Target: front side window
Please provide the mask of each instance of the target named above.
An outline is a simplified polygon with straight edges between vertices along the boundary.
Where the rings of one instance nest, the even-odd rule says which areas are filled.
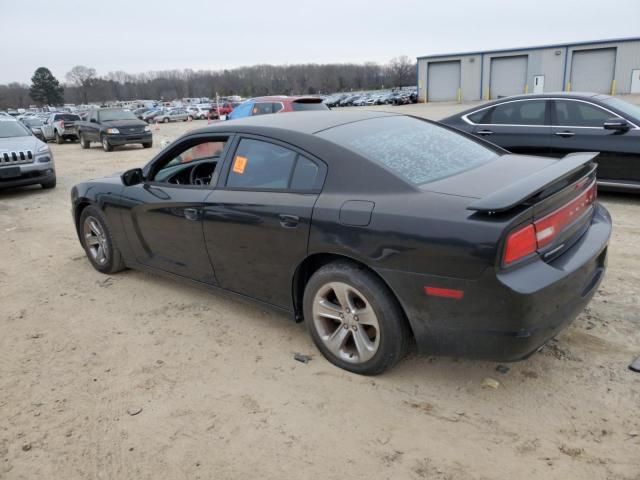
[[[520,125],[545,125],[546,103],[545,99],[538,101],[519,101],[506,103],[497,105],[490,109],[482,123],[489,124]]]
[[[436,124],[406,116],[394,115],[349,123],[325,130],[317,135],[346,148],[372,161],[382,165],[399,177],[411,183],[418,185],[444,178],[468,170],[497,158],[500,153],[478,141]]]
[[[615,115],[594,105],[578,101],[573,101],[555,100],[556,120],[556,125],[565,126],[588,127],[603,127],[604,122]]]
[[[152,178],[154,182],[170,183],[182,185],[206,185],[210,184],[213,174],[224,151],[227,139],[224,138],[214,140],[200,141],[195,144],[191,143],[186,147],[171,155],[162,160],[160,164],[155,167],[155,173]]]

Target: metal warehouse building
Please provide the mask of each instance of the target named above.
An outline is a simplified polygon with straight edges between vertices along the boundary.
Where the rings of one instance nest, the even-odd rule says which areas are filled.
[[[490,99],[519,94],[559,91],[585,91],[612,94],[640,93],[640,37],[535,47],[418,57],[418,88],[420,101],[460,101]]]

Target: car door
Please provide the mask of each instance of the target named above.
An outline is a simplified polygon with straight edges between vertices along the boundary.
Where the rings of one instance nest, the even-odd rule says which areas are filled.
[[[246,135],[238,139],[227,161],[217,188],[206,199],[204,209],[204,237],[220,286],[234,292],[285,308],[291,308],[291,282],[296,268],[306,256],[310,224],[313,208],[320,192],[326,171],[324,163],[287,144]]]
[[[122,197],[128,208],[123,214],[123,221],[130,245],[138,263],[208,284],[216,284],[216,278],[204,242],[202,219],[204,201],[214,188],[208,183],[198,185],[187,182],[189,170],[198,163],[212,161],[217,169],[228,139],[209,135],[200,135],[182,140],[158,157],[149,168],[147,174],[148,180],[140,184],[124,187]],[[210,154],[201,154],[202,150],[212,150]]]
[[[626,130],[609,130],[604,128],[604,122],[612,118],[623,118],[613,112],[601,106],[586,101],[570,99],[555,99],[552,105],[552,151],[555,156],[562,156],[572,152],[588,151],[601,152],[596,159],[598,166],[597,176],[599,180],[620,181],[640,181],[640,150],[637,146],[640,142],[640,130],[630,123],[630,128]]]
[[[100,130],[99,123],[98,111],[94,109],[91,112],[88,117],[88,121],[83,125],[83,130],[85,133],[85,137],[90,141],[100,141]]]
[[[472,121],[476,120],[473,130],[473,134],[502,147],[513,153],[537,155],[550,155],[551,149],[551,130],[547,99],[532,99],[530,100],[514,100],[495,105],[467,117]]]
[[[53,122],[54,115],[49,115],[46,119],[42,127],[43,134],[45,138],[45,139],[49,140],[53,139],[54,135],[53,131],[54,127]]]

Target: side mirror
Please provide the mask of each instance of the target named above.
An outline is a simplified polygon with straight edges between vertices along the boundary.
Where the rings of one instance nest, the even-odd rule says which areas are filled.
[[[628,130],[630,127],[629,123],[625,119],[617,117],[608,119],[604,122],[603,126],[605,130],[609,130],[624,131]]]
[[[121,176],[122,183],[126,186],[131,186],[139,184],[144,181],[144,177],[142,169],[138,168],[134,168],[124,172]]]

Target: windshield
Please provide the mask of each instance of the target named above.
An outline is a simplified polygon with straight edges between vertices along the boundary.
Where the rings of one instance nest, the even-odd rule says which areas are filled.
[[[433,123],[406,116],[388,116],[345,124],[320,132],[319,136],[336,143],[384,166],[405,180],[418,185],[453,175],[491,161],[499,156],[499,152],[468,137]]]
[[[619,99],[614,97],[610,97],[603,101],[606,104],[620,111],[624,114],[634,118],[631,119],[636,122],[640,122],[640,106],[635,105]]]
[[[128,120],[137,120],[137,118],[131,111],[119,110],[103,110],[99,112],[100,121],[105,121]]]
[[[31,135],[30,131],[25,128],[20,122],[16,121],[0,121],[0,138],[22,137]]]

